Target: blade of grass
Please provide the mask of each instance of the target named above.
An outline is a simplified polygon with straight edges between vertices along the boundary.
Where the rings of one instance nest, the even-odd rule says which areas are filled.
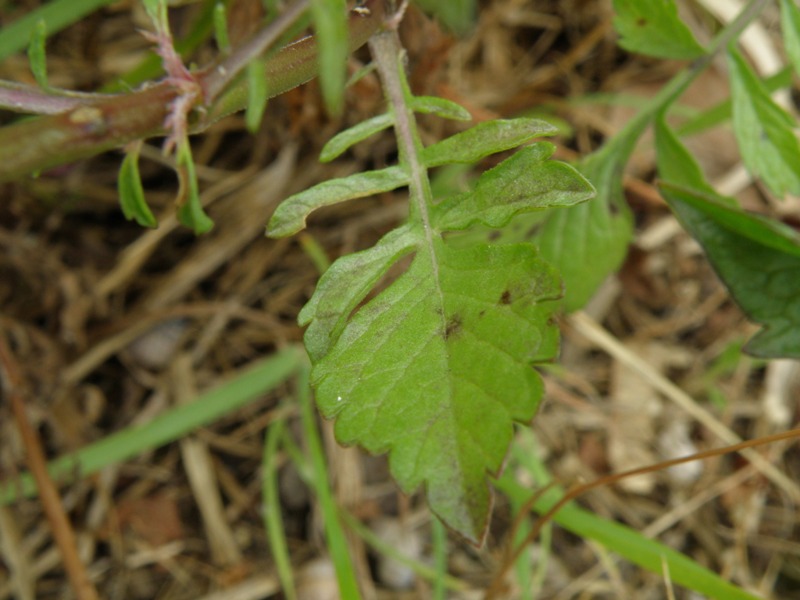
[[[243,369],[228,381],[201,395],[193,402],[173,408],[145,424],[128,428],[104,438],[70,455],[66,455],[51,462],[47,468],[54,479],[66,482],[95,473],[106,467],[126,460],[175,440],[196,428],[213,422],[222,416],[245,405],[278,386],[295,372],[305,359],[305,354],[300,348],[292,346],[278,352],[269,358]],[[0,482],[0,504],[4,505],[14,502],[17,498],[35,496],[38,490],[30,474],[24,473],[18,477]]]
[[[340,597],[355,600],[361,598],[354,567],[350,555],[346,537],[329,483],[325,457],[315,418],[315,412],[311,397],[310,380],[310,367],[304,366],[297,378],[298,392],[303,430],[309,453],[314,475],[311,483],[320,504],[329,553],[334,566],[339,587]]]
[[[263,471],[263,478],[262,491],[264,524],[272,553],[281,583],[283,593],[287,600],[296,600],[297,596],[293,578],[290,558],[281,515],[278,487],[278,453],[280,440],[284,436],[285,426],[285,419],[281,418],[273,422],[267,429],[266,433],[262,465]]]
[[[552,519],[567,530],[586,539],[594,540],[631,562],[657,574],[662,573],[664,561],[668,566],[673,582],[713,598],[728,600],[758,600],[758,597],[729,582],[681,553],[646,537],[638,532],[618,523],[606,520],[570,502]],[[512,449],[511,465],[507,469],[505,475],[495,482],[498,488],[515,502],[524,503],[530,498],[532,492],[514,480],[512,473],[516,471],[513,464],[521,467],[534,477],[539,485],[546,485],[550,478],[547,474],[544,481],[537,478],[536,473],[543,474],[545,468],[534,454],[522,450],[517,444]],[[534,510],[541,515],[555,504],[563,494],[563,490],[554,487],[544,493],[534,504]]]
[[[90,13],[116,0],[54,0],[3,27],[0,31],[0,60],[26,48],[33,32],[39,22],[43,20],[47,32],[51,35],[80,20]]]

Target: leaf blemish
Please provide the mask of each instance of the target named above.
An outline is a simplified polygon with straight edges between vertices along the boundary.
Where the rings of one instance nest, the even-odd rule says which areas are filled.
[[[506,290],[501,294],[500,300],[500,304],[507,305],[511,304],[512,300],[512,297],[510,291]]]
[[[458,334],[461,331],[462,325],[461,317],[456,313],[447,320],[443,336],[446,341],[451,337]]]

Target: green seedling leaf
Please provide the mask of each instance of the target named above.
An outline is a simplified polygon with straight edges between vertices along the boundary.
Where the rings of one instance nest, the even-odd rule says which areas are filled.
[[[796,73],[800,74],[800,10],[793,0],[781,0],[781,26],[786,52]]]
[[[296,233],[304,228],[309,214],[319,208],[352,199],[364,197],[393,190],[408,184],[409,179],[406,170],[398,166],[393,166],[381,170],[365,172],[326,181],[288,198],[278,206],[267,227],[267,235],[271,237],[284,237]]]
[[[626,255],[629,242],[633,234],[632,218],[623,197],[622,184],[622,171],[629,154],[625,144],[610,144],[585,159],[579,166],[579,172],[596,187],[597,197],[591,201],[553,212],[544,223],[535,238],[544,258],[556,266],[565,282],[564,308],[568,311],[577,310],[585,305],[606,278],[619,267]]]
[[[47,70],[45,46],[47,33],[45,21],[39,20],[33,30],[28,50],[28,57],[31,71],[38,85],[43,89],[47,90],[49,87],[47,75]]]
[[[219,1],[214,8],[213,18],[214,32],[217,45],[220,51],[224,54],[229,54],[231,50],[231,46],[228,33],[228,27],[226,11],[226,5]]]
[[[416,112],[426,114],[434,114],[440,117],[453,120],[470,121],[472,117],[468,110],[454,102],[443,98],[428,96],[414,96],[410,103],[411,108]]]
[[[143,188],[138,168],[138,149],[127,152],[121,166],[118,178],[118,191],[121,207],[126,220],[134,219],[139,225],[153,228],[157,226],[157,221],[146,202]]]
[[[555,135],[559,131],[547,122],[532,118],[519,118],[507,120],[497,120],[482,122],[471,128],[425,148],[422,154],[423,161],[428,168],[453,163],[472,163],[491,154],[514,148],[535,138]]]
[[[752,174],[761,178],[776,195],[783,197],[787,192],[800,196],[800,146],[793,130],[795,120],[771,99],[763,83],[755,76],[739,53],[732,49],[728,52],[731,82],[733,128],[741,150],[743,161]]]
[[[504,227],[516,214],[554,207],[570,206],[588,200],[596,194],[593,186],[572,167],[564,163],[548,160],[555,150],[555,146],[547,142],[540,142],[521,150],[494,168],[483,173],[478,180],[474,193],[463,194],[452,197],[436,206],[433,223],[440,230],[460,230],[478,222],[494,228]]]
[[[319,74],[321,90],[328,111],[334,115],[339,115],[343,107],[344,90],[346,78],[346,62],[348,51],[347,9],[345,0],[311,0],[311,11],[319,45]]]
[[[392,114],[387,113],[366,120],[337,134],[326,143],[321,152],[319,161],[328,162],[336,158],[342,154],[352,146],[392,126],[394,119]]]
[[[246,69],[246,73],[248,84],[248,101],[245,113],[245,121],[247,128],[252,134],[258,131],[268,100],[268,89],[264,61],[257,58],[249,62]]]
[[[688,231],[701,243],[712,265],[737,303],[750,318],[765,327],[745,346],[745,351],[762,358],[800,358],[800,278],[800,235],[789,228],[759,216],[749,215],[718,201],[715,197],[707,196],[695,191],[664,184],[661,188],[664,196]]]
[[[702,56],[705,52],[686,25],[680,20],[674,0],[614,0],[613,4],[616,15],[614,19],[614,26],[621,37],[618,45],[629,51],[660,58],[683,59],[693,59]]]
[[[476,0],[450,0],[443,2],[440,0],[416,0],[416,4],[418,4],[425,10],[440,20],[445,26],[458,35],[466,35],[474,26],[477,19],[477,4]]]
[[[351,313],[363,300],[389,268],[402,257],[412,252],[420,241],[408,225],[394,230],[385,236],[372,248],[342,257],[335,261],[320,280],[312,297],[299,314],[298,321],[301,326],[309,325],[303,338],[312,361],[317,361],[330,351],[333,344],[342,332]]]
[[[320,409],[327,418],[336,418],[336,439],[345,444],[358,443],[373,452],[390,451],[390,469],[401,487],[409,493],[424,483],[431,508],[452,527],[476,544],[484,538],[491,500],[486,474],[498,474],[513,433],[513,421],[527,422],[533,417],[542,394],[542,383],[532,364],[553,358],[557,349],[557,329],[549,319],[561,289],[556,272],[540,259],[532,246],[527,244],[452,249],[441,239],[420,247],[408,271],[352,317],[329,353],[317,362],[312,373]]]
[[[178,174],[180,181],[178,219],[180,223],[193,229],[197,235],[210,231],[214,224],[204,211],[200,199],[195,167],[188,140],[184,140],[178,147],[176,157]]]

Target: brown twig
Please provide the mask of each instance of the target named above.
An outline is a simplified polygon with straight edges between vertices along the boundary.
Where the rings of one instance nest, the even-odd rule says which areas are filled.
[[[64,566],[76,597],[80,600],[99,600],[99,596],[78,554],[76,539],[69,520],[65,512],[55,485],[47,470],[47,462],[41,440],[29,421],[23,399],[24,382],[20,369],[4,339],[0,335],[0,366],[2,366],[2,387],[10,402],[26,453],[28,467],[36,481],[43,509],[52,529],[54,540],[61,553]]]
[[[131,93],[101,98],[91,103],[83,103],[62,113],[43,116],[0,128],[0,182],[10,181],[31,173],[92,156],[139,139],[165,135],[165,121],[170,113],[170,107],[181,92],[168,81],[164,81]],[[285,47],[267,59],[265,69],[270,97],[276,96],[313,78],[318,70],[316,39],[308,37]],[[204,130],[217,120],[247,106],[247,81],[240,78],[221,90],[207,109],[194,111],[189,126],[193,133]],[[365,7],[369,10],[351,13],[349,20],[349,46],[351,51],[363,45],[383,23],[384,10],[382,0],[366,0]],[[208,82],[230,82],[229,78],[221,76],[215,64],[193,74],[199,85],[205,88]],[[276,26],[268,37],[273,41],[284,31]],[[241,51],[249,56],[254,50],[246,44]],[[256,35],[263,44],[265,32]],[[287,22],[282,20],[280,27],[288,27]]]

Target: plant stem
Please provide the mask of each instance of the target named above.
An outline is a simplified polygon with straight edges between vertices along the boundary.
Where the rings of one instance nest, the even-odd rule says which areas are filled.
[[[31,119],[0,128],[0,182],[11,181],[27,174],[95,155],[139,139],[165,135],[164,121],[169,114],[171,104],[181,92],[168,82],[162,82],[131,93],[106,97],[61,113]],[[317,73],[317,46],[314,37],[308,37],[285,47],[267,59],[265,68],[270,98],[312,79]],[[192,133],[200,132],[221,118],[246,106],[247,98],[247,81],[238,78],[204,111],[194,111],[189,125]],[[382,1],[367,0],[368,13],[351,13],[349,20],[349,47],[351,51],[361,46],[381,24],[384,14]],[[197,72],[196,77],[201,86],[221,77],[212,66]],[[253,50],[245,48],[244,54]]]

